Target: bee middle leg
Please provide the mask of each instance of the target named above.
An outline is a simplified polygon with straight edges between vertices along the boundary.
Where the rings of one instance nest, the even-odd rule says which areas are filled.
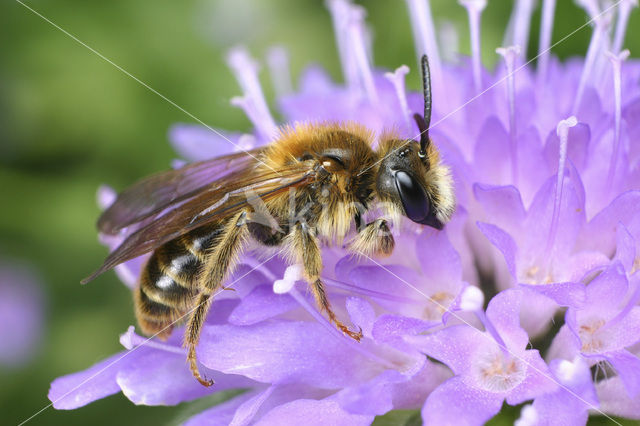
[[[240,213],[228,222],[219,241],[206,256],[205,264],[200,272],[198,279],[199,295],[195,304],[195,308],[191,314],[186,327],[184,345],[188,351],[187,359],[192,373],[199,382],[206,386],[212,385],[213,381],[205,378],[199,371],[197,362],[196,349],[207,314],[213,300],[213,292],[222,287],[222,283],[234,269],[236,262],[248,233],[245,221],[245,213]]]
[[[354,253],[369,256],[373,255],[384,256],[389,256],[393,251],[395,244],[393,236],[387,224],[387,221],[383,219],[376,219],[360,229],[354,239],[348,244],[347,248]]]
[[[297,260],[303,264],[305,277],[310,286],[316,302],[321,312],[326,312],[329,319],[336,327],[346,335],[359,342],[362,337],[362,331],[355,332],[351,330],[339,320],[332,309],[325,290],[324,284],[320,278],[320,274],[322,270],[322,261],[321,252],[317,239],[310,229],[299,223],[294,226],[293,232],[290,235],[292,247],[293,255]]]

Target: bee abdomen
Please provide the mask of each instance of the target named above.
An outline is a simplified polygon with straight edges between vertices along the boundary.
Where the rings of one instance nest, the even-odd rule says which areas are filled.
[[[221,226],[199,229],[167,243],[156,250],[149,259],[141,274],[139,287],[135,292],[134,300],[138,321],[143,331],[147,334],[155,334],[161,332],[160,337],[168,336],[171,329],[170,324],[180,319],[191,307],[199,291],[197,281],[198,273],[204,262],[205,252],[212,247],[221,231]]]

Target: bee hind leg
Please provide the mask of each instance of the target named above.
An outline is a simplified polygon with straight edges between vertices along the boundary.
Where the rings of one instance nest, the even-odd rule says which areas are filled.
[[[222,284],[234,268],[248,232],[244,220],[245,214],[241,213],[232,220],[228,222],[218,243],[207,255],[202,269],[198,278],[198,289],[200,293],[187,324],[185,335],[184,345],[188,350],[187,359],[193,376],[204,386],[211,386],[213,381],[203,376],[199,371],[196,351],[203,325],[212,302],[215,291],[222,288]]]
[[[326,313],[330,321],[341,331],[346,335],[357,341],[362,338],[362,331],[355,332],[350,329],[340,321],[332,309],[325,290],[324,284],[320,278],[320,274],[322,270],[322,263],[321,252],[316,238],[307,227],[297,223],[294,229],[291,242],[294,251],[294,255],[303,265],[306,279],[310,286],[319,310]]]

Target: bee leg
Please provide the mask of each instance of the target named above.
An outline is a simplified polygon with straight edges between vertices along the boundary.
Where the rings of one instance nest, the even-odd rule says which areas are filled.
[[[396,243],[385,219],[378,219],[369,223],[361,229],[352,241],[348,244],[347,249],[357,254],[368,256],[374,255],[383,256],[389,256],[392,252]]]
[[[194,310],[189,318],[185,332],[185,338],[184,345],[188,351],[187,360],[193,375],[203,386],[209,386],[213,384],[212,380],[207,379],[199,372],[196,353],[196,348],[199,341],[201,331],[214,296],[214,291],[222,287],[223,280],[234,270],[236,262],[248,233],[245,223],[245,213],[240,213],[235,219],[228,222],[218,243],[206,256],[205,263],[198,278],[199,294]]]
[[[326,293],[324,285],[320,278],[320,274],[322,270],[322,262],[321,253],[317,238],[313,235],[311,230],[304,225],[298,223],[295,227],[292,236],[291,245],[294,257],[303,264],[305,277],[310,286],[318,307],[321,312],[326,312],[329,319],[340,330],[346,335],[359,342],[363,334],[361,330],[357,332],[352,331],[338,319],[332,309]]]

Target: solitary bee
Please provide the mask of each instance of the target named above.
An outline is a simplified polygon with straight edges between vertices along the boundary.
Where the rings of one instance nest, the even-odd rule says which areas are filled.
[[[184,344],[188,351],[187,359],[194,377],[206,387],[214,383],[199,374],[195,349],[214,294],[233,271],[239,256],[249,239],[265,246],[283,247],[290,262],[302,264],[304,273],[318,306],[341,331],[355,340],[361,340],[361,332],[352,331],[340,321],[333,311],[321,280],[322,264],[320,241],[342,241],[355,222],[356,234],[347,246],[353,252],[370,255],[390,255],[395,245],[386,220],[382,217],[363,224],[363,216],[376,201],[386,205],[387,218],[405,216],[417,223],[441,229],[452,215],[455,203],[451,178],[428,134],[431,112],[431,85],[427,56],[421,59],[423,81],[424,115],[415,114],[414,118],[421,132],[419,142],[386,135],[374,151],[370,132],[355,124],[300,125],[283,129],[277,140],[265,147],[194,163],[146,178],[121,193],[98,221],[98,229],[105,234],[116,234],[127,228],[127,238],[107,258],[104,263],[86,282],[121,263],[152,251],[139,279],[139,285],[134,291],[135,313],[144,334],[167,338],[176,321],[187,317]]]

